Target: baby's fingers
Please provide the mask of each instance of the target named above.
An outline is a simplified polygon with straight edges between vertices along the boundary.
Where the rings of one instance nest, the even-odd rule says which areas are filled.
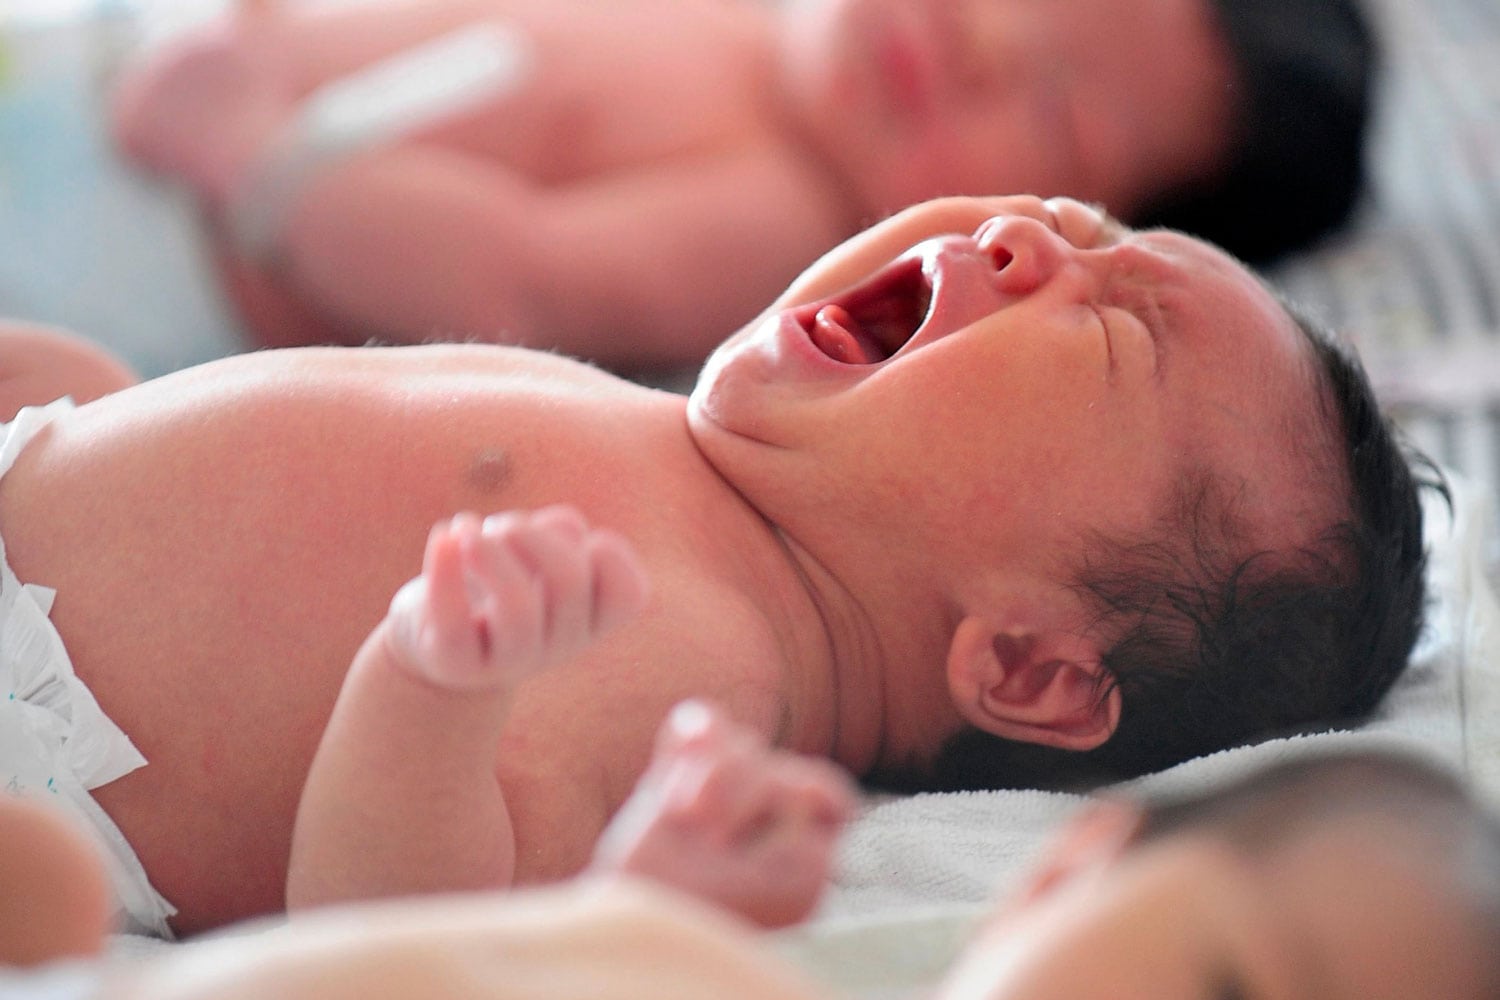
[[[443,664],[445,674],[472,671],[484,656],[485,638],[471,608],[465,550],[470,539],[478,534],[478,518],[462,514],[435,526],[427,539],[421,574],[401,587],[392,598],[388,614],[389,636],[394,654],[421,673],[430,673],[432,664]]]
[[[532,575],[542,597],[542,633],[544,642],[560,655],[569,652],[588,639],[592,616],[592,579],[587,543],[587,529],[580,515],[570,508],[553,507],[513,520],[510,515],[491,520],[509,525],[509,543]],[[487,533],[492,521],[486,521]]]
[[[486,517],[482,529],[471,538],[465,548],[465,578],[472,615],[482,624],[486,637],[486,653],[490,658],[512,670],[526,672],[545,659],[547,609],[545,588],[532,566],[530,559],[516,543],[517,532],[523,530],[516,514]]]
[[[408,601],[418,594],[425,605],[425,618],[440,649],[433,652],[452,653],[459,647],[474,647],[472,615],[467,592],[462,552],[465,536],[472,536],[478,526],[478,520],[470,515],[459,515],[447,523],[434,527],[429,537],[425,553],[420,584],[415,581],[402,591],[409,591]]]
[[[623,537],[607,529],[591,527],[575,509],[563,506],[545,508],[530,516],[525,530],[516,532],[513,543],[542,584],[545,604],[547,641],[560,653],[586,644],[640,612],[647,598],[646,576],[632,547]]]

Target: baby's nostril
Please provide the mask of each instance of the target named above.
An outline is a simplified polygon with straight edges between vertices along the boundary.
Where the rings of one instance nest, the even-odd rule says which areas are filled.
[[[996,271],[1004,270],[1014,259],[1014,254],[1002,247],[997,245],[993,245],[987,248],[993,265]]]

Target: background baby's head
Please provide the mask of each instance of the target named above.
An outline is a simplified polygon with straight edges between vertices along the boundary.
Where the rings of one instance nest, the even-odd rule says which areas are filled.
[[[1262,888],[1290,947],[1297,940],[1324,964],[1322,972],[1344,988],[1326,996],[1420,996],[1425,998],[1491,996],[1500,984],[1500,824],[1453,775],[1417,758],[1378,752],[1349,752],[1292,761],[1267,769],[1206,797],[1147,806],[1135,843],[1144,846],[1182,836],[1206,836],[1229,846]]]
[[[1500,825],[1447,773],[1414,758],[1382,752],[1359,751],[1291,760],[1211,791],[1172,801],[1133,803],[1108,800],[1076,819],[1020,899],[999,912],[973,945],[942,996],[991,1000],[1110,1000],[1316,996],[1322,1000],[1439,1000],[1491,996],[1500,981]]]
[[[785,5],[782,90],[799,131],[837,175],[864,218],[942,195],[1022,191],[1097,201],[1131,223],[1168,226],[1204,237],[1257,264],[1304,246],[1343,222],[1360,194],[1377,47],[1359,0],[1078,0],[1054,4],[993,0],[968,4],[873,0],[803,0]]]
[[[1181,229],[1214,241],[1255,264],[1307,245],[1345,222],[1363,187],[1366,138],[1379,53],[1376,37],[1358,0],[1210,0],[1214,19],[1233,53],[1237,78],[1236,125],[1223,171],[1168,191],[1159,191],[1131,218],[1139,224]]]

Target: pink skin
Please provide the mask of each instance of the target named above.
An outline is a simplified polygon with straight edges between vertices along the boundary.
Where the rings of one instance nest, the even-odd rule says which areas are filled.
[[[220,37],[208,35],[197,45],[178,47],[137,75],[128,76],[114,99],[115,140],[126,154],[153,172],[180,177],[215,203],[221,201],[284,119],[293,96],[277,67],[273,49],[229,44],[230,30],[253,35],[253,22],[248,18],[219,27]]]
[[[770,929],[802,921],[812,912],[830,875],[837,838],[854,809],[855,794],[845,773],[826,760],[770,749],[762,738],[702,702],[682,702],[662,725],[651,762],[632,795],[603,834],[595,854],[592,870],[648,877],[714,903]]]
[[[648,584],[634,551],[620,535],[591,525],[571,506],[479,516],[463,513],[432,528],[420,575],[402,587],[354,661],[307,781],[297,819],[288,884],[288,905],[299,908],[354,898],[510,885],[515,851],[509,810],[492,765],[517,686],[538,673],[563,666],[644,608]],[[662,727],[650,765],[602,839],[592,867],[597,873],[646,876],[721,905],[764,926],[783,926],[804,918],[816,904],[829,873],[836,838],[855,801],[848,779],[832,763],[770,748],[757,734],[696,701],[680,707]]]
[[[75,821],[46,800],[21,799],[0,791],[0,886],[0,968],[34,966],[62,960],[93,957],[102,951],[112,922],[111,896],[104,864],[97,847]]]
[[[632,550],[617,534],[588,526],[574,508],[558,505],[535,512],[508,512],[483,519],[464,513],[432,530],[421,575],[397,592],[385,623],[386,647],[398,664],[439,687],[465,690],[508,689],[530,675],[572,657],[641,610],[646,594],[645,578]]]
[[[1229,58],[1197,0],[1095,0],[1063,13],[1043,5],[994,2],[975,4],[903,0],[821,0],[756,23],[766,34],[767,55],[780,62],[786,111],[854,193],[863,218],[948,192],[1002,190],[1057,192],[1103,201],[1125,216],[1159,187],[1204,174],[1220,162],[1231,109],[1222,97],[1232,81]],[[116,140],[127,154],[147,168],[182,179],[212,199],[222,197],[262,141],[312,82],[343,63],[337,46],[313,51],[312,74],[284,49],[287,14],[241,0],[230,18],[171,45],[125,78],[114,109]],[[485,15],[506,16],[507,7],[453,4],[434,6],[408,19],[353,21],[375,50],[397,49]],[[704,44],[722,44],[711,32]]]
[[[852,811],[855,796],[844,773],[828,761],[771,749],[759,735],[701,702],[686,702],[664,721],[650,764],[633,793],[602,836],[593,864],[594,871],[647,877],[718,904],[765,927],[787,926],[805,918],[815,905],[830,875],[836,838]],[[429,682],[459,690],[504,688],[573,655],[639,610],[643,577],[619,536],[589,528],[572,508],[554,507],[535,513],[510,513],[489,518],[481,525],[467,515],[434,529],[423,574],[398,592],[387,620],[389,646],[399,663]]]
[[[439,330],[478,340],[550,348],[624,370],[695,365],[819,254],[892,210],[938,195],[998,191],[1066,192],[1128,216],[1163,191],[1217,175],[1241,92],[1203,0],[975,0],[829,0],[776,4],[753,0],[636,0],[623,4],[522,4],[512,0],[413,0],[349,6],[241,2],[225,19],[167,42],[121,77],[111,116],[115,140],[130,161],[199,196],[228,296],[258,344],[420,342]],[[481,20],[513,24],[536,48],[524,82],[370,151],[317,164],[263,215],[255,164],[318,87]],[[267,223],[250,248],[237,238],[248,219]]]
[[[1155,194],[1189,179],[1208,176],[1222,159],[1235,110],[1232,64],[1201,0],[1075,0],[1067,5],[1007,0],[820,0],[790,4],[782,41],[787,100],[805,122],[805,131],[867,206],[888,211],[942,194],[1011,191],[1066,194],[1107,204],[1115,214],[1129,218]]]
[[[9,422],[22,407],[44,405],[66,395],[79,405],[137,383],[139,379],[126,363],[98,345],[63,330],[0,319],[0,422]]]
[[[420,576],[403,586],[354,659],[306,780],[297,812],[286,890],[289,909],[390,895],[510,886],[514,876],[515,846],[510,810],[495,773],[495,755],[518,685],[542,670],[562,664],[643,610],[648,584],[633,551],[620,535],[588,524],[574,508],[559,506],[480,517],[464,512],[431,529]]]

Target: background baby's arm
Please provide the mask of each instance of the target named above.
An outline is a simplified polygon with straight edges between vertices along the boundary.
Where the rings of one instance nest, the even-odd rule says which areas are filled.
[[[572,657],[643,608],[647,585],[632,550],[618,535],[589,526],[572,508],[556,507],[486,517],[461,515],[432,529],[421,574],[398,591],[386,616],[356,655],[318,749],[299,804],[287,884],[287,906],[296,908],[344,899],[508,885],[513,875],[515,847],[509,812],[495,773],[496,752],[516,686],[526,677]]]
[[[396,342],[421,341],[439,329],[486,341],[554,349],[620,368],[696,363],[738,326],[752,318],[816,254],[843,234],[808,171],[771,149],[728,152],[555,186],[539,185],[508,167],[430,144],[407,144],[339,164],[311,180],[277,236],[275,262],[267,274],[338,321],[351,344],[376,336]]]

